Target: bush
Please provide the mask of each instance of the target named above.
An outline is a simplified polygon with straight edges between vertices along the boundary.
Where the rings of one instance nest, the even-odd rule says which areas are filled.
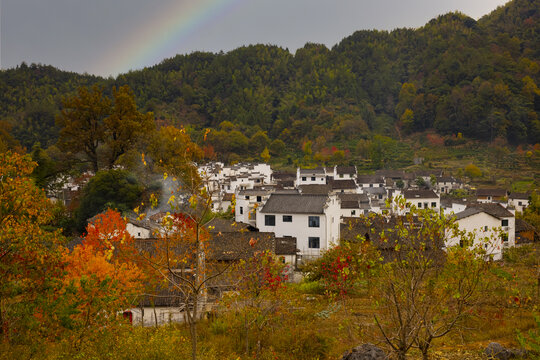
[[[305,294],[323,294],[324,292],[324,288],[320,283],[319,281],[312,281],[306,280],[304,281],[298,285],[298,291],[299,291]]]

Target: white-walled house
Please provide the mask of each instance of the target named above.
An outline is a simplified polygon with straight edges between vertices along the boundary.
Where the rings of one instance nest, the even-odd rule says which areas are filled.
[[[373,175],[358,175],[356,180],[359,187],[364,188],[383,187],[384,185],[384,180],[381,176]]]
[[[337,180],[333,179],[334,180],[329,180],[329,184],[331,187],[331,191],[334,193],[344,193],[355,194],[360,192],[358,187],[354,179],[341,180]]]
[[[127,218],[126,231],[135,239],[151,239],[156,237],[156,234],[160,232],[161,228],[160,224],[154,221],[147,219],[139,220],[131,216]]]
[[[508,205],[514,207],[515,210],[519,212],[523,212],[524,209],[529,206],[529,195],[528,193],[524,193],[512,192],[508,197]]]
[[[298,186],[303,185],[320,184],[318,185],[326,184],[326,173],[324,168],[307,169],[303,169],[297,168],[297,176],[295,185]]]
[[[355,179],[357,175],[357,170],[355,166],[335,166],[334,169],[333,176],[334,180],[348,180]]]
[[[441,200],[441,208],[445,216],[456,214],[465,210],[467,206],[467,202],[465,200],[451,199],[443,199],[445,200]]]
[[[338,195],[341,201],[341,209],[340,218],[353,218],[363,216],[361,215],[367,216],[371,208],[369,199],[366,194],[352,194],[342,193]]]
[[[435,186],[436,190],[440,193],[448,194],[449,193],[453,190],[459,189],[463,187],[462,183],[453,177],[449,176],[437,176],[437,181]]]
[[[403,196],[407,202],[413,205],[418,209],[430,209],[438,212],[440,209],[440,197],[432,190],[403,190]]]
[[[475,245],[482,243],[488,255],[492,256],[494,260],[498,260],[502,259],[502,252],[504,247],[515,247],[515,219],[514,215],[499,204],[475,204],[468,207],[462,212],[455,214],[456,220],[460,230],[464,230],[468,232],[473,232],[476,234]],[[451,239],[447,242],[447,246],[460,245],[464,244],[458,244],[459,239]]]
[[[477,197],[477,201],[481,203],[493,203],[497,201],[502,201],[507,195],[507,191],[504,189],[498,189],[484,188],[482,189],[477,189],[476,193]]]
[[[335,195],[312,195],[290,194],[274,194],[270,195],[264,206],[257,211],[256,226],[261,232],[274,232],[277,238],[290,236],[297,238],[297,247],[302,257],[319,257],[322,251],[338,243],[340,236],[340,199]]]
[[[267,200],[271,194],[271,190],[261,189],[249,189],[247,190],[241,190],[236,194],[235,217],[235,221],[239,223],[243,223],[252,225],[256,227],[256,209],[262,206]]]

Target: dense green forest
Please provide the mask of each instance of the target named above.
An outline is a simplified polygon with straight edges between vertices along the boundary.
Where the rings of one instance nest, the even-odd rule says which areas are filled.
[[[299,152],[309,139],[315,152],[330,144],[342,149],[354,149],[360,139],[371,140],[377,134],[401,140],[414,133],[432,129],[444,136],[461,136],[491,142],[499,138],[511,144],[535,144],[540,138],[540,0],[513,0],[477,21],[461,13],[450,13],[434,19],[419,29],[397,29],[393,31],[357,31],[332,48],[317,44],[307,44],[293,54],[277,46],[255,45],[238,48],[227,53],[196,52],[188,55],[178,55],[155,66],[109,78],[60,71],[51,66],[22,64],[16,68],[0,72],[0,117],[3,129],[0,133],[4,143],[16,141],[29,150],[37,141],[44,147],[55,144],[58,138],[55,118],[62,108],[62,98],[75,93],[80,86],[101,85],[108,96],[114,86],[130,85],[140,110],[153,112],[158,125],[182,125],[196,132],[209,127],[208,140],[218,157],[227,160],[230,155],[259,154],[267,146],[275,155],[286,143]]]

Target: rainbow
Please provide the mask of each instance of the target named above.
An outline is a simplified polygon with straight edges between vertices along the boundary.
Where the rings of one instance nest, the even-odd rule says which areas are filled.
[[[242,0],[175,0],[173,4],[162,12],[162,16],[151,20],[140,29],[134,31],[132,36],[123,42],[112,56],[105,57],[98,63],[96,72],[115,76],[127,69],[138,69],[155,63],[166,57],[174,56],[178,51],[178,43],[185,41],[194,33],[204,25],[231,12]],[[174,44],[175,49],[171,49]]]

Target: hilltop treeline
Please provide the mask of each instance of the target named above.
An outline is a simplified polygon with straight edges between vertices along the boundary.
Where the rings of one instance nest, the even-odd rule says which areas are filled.
[[[484,141],[502,138],[513,144],[536,143],[540,137],[540,0],[514,0],[477,21],[461,13],[451,13],[440,16],[418,29],[397,29],[393,31],[359,31],[344,39],[331,49],[319,44],[307,44],[294,54],[277,46],[257,45],[242,47],[227,53],[211,53],[197,52],[168,59],[155,66],[123,74],[114,79],[63,72],[49,66],[24,65],[0,73],[0,115],[5,129],[24,146],[29,148],[38,140],[43,146],[55,143],[58,135],[53,123],[63,96],[74,93],[78,87],[99,84],[108,92],[114,86],[129,85],[134,92],[140,109],[154,112],[158,124],[184,125],[195,129],[214,128],[208,138],[217,154],[242,153],[262,149],[278,139],[287,144],[301,145],[310,139],[316,147],[320,143],[343,144],[347,147],[361,139],[368,139],[377,133],[397,138],[432,128],[442,135],[458,134]]]

